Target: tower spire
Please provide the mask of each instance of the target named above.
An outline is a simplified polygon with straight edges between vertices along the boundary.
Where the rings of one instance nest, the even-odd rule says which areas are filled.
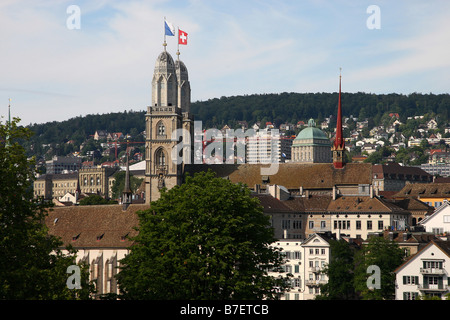
[[[342,115],[341,92],[341,72],[342,68],[340,68],[339,83],[338,109],[337,114],[336,134],[332,149],[333,153],[333,163],[334,167],[339,169],[343,168],[344,164],[344,160],[345,142],[343,137],[342,122]]]
[[[125,180],[123,193],[122,200],[123,210],[126,210],[131,203],[131,196],[132,192],[130,186],[130,181],[129,166],[128,147],[128,142],[127,145],[127,152],[126,150],[127,158]]]

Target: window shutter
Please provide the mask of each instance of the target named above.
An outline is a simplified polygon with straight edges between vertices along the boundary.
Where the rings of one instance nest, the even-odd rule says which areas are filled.
[[[408,300],[408,297],[407,292],[403,292],[403,300]]]
[[[417,286],[419,283],[419,277],[417,276],[415,276],[415,282],[414,282]]]
[[[407,283],[406,276],[403,276],[403,284],[406,284]]]

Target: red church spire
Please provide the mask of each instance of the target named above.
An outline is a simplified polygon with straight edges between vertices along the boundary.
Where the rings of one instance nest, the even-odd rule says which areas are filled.
[[[336,133],[335,138],[332,149],[333,153],[333,163],[334,167],[339,169],[344,167],[344,160],[343,155],[344,157],[345,144],[342,127],[341,93],[341,75],[340,73],[339,82],[339,88],[338,109],[337,116]]]

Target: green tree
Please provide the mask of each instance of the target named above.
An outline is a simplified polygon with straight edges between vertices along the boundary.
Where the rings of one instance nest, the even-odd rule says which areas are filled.
[[[99,195],[95,194],[93,194],[80,200],[79,203],[81,205],[95,205],[110,204],[114,204],[118,203],[116,201],[108,200]]]
[[[349,300],[357,298],[354,287],[354,250],[346,240],[330,240],[330,249],[331,255],[329,264],[325,266],[323,272],[328,276],[328,282],[320,287],[321,294],[315,298],[318,300]]]
[[[403,261],[403,252],[396,243],[383,237],[374,236],[369,238],[368,241],[358,253],[355,257],[356,266],[355,275],[355,289],[361,296],[365,300],[386,300],[393,299],[395,292],[395,275],[394,271]],[[380,270],[380,288],[375,288],[371,289],[367,282],[369,278],[372,274],[368,271],[369,266],[377,266]]]
[[[215,177],[215,174],[210,171],[187,176],[184,184],[174,187],[168,191],[163,189],[160,199],[151,203],[151,209],[138,212],[139,222],[138,235],[132,239],[134,243],[129,254],[120,262],[123,266],[117,277],[124,299],[205,299],[209,300],[222,299],[273,299],[277,297],[277,292],[284,292],[288,285],[286,279],[269,276],[268,269],[281,271],[280,266],[283,260],[279,250],[270,246],[274,241],[273,230],[270,226],[269,217],[264,214],[258,199],[251,197],[249,189],[241,184],[233,184],[228,180]]]
[[[67,287],[66,282],[69,276],[66,272],[68,266],[74,264],[75,252],[72,248],[67,248],[70,254],[66,255],[59,249],[62,245],[60,239],[49,234],[44,221],[50,206],[41,199],[34,199],[32,187],[34,179],[34,158],[28,159],[24,148],[19,142],[29,139],[32,134],[30,130],[17,125],[19,119],[15,118],[10,122],[0,125],[0,266],[0,299],[73,299],[88,298],[92,288],[86,282],[85,272],[83,272],[82,290],[71,290]],[[87,269],[80,265],[83,271]]]
[[[115,199],[119,199],[122,195],[122,193],[124,189],[126,172],[125,171],[121,171],[116,174],[115,175],[115,179],[111,188],[112,192],[112,198]],[[143,181],[143,179],[142,178],[138,178],[134,176],[133,176],[130,171],[130,188],[132,192],[134,194],[141,185]]]

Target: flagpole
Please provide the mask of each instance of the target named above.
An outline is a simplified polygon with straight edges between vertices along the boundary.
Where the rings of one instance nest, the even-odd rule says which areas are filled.
[[[177,51],[178,61],[180,60],[179,58],[180,54],[179,49],[179,43],[180,39],[179,41],[180,37],[179,32],[179,27],[177,27],[178,31],[177,47]]]
[[[164,17],[164,44],[163,42],[164,51],[166,51],[166,45],[167,47],[166,38],[166,33],[165,29],[166,23],[166,17]]]

